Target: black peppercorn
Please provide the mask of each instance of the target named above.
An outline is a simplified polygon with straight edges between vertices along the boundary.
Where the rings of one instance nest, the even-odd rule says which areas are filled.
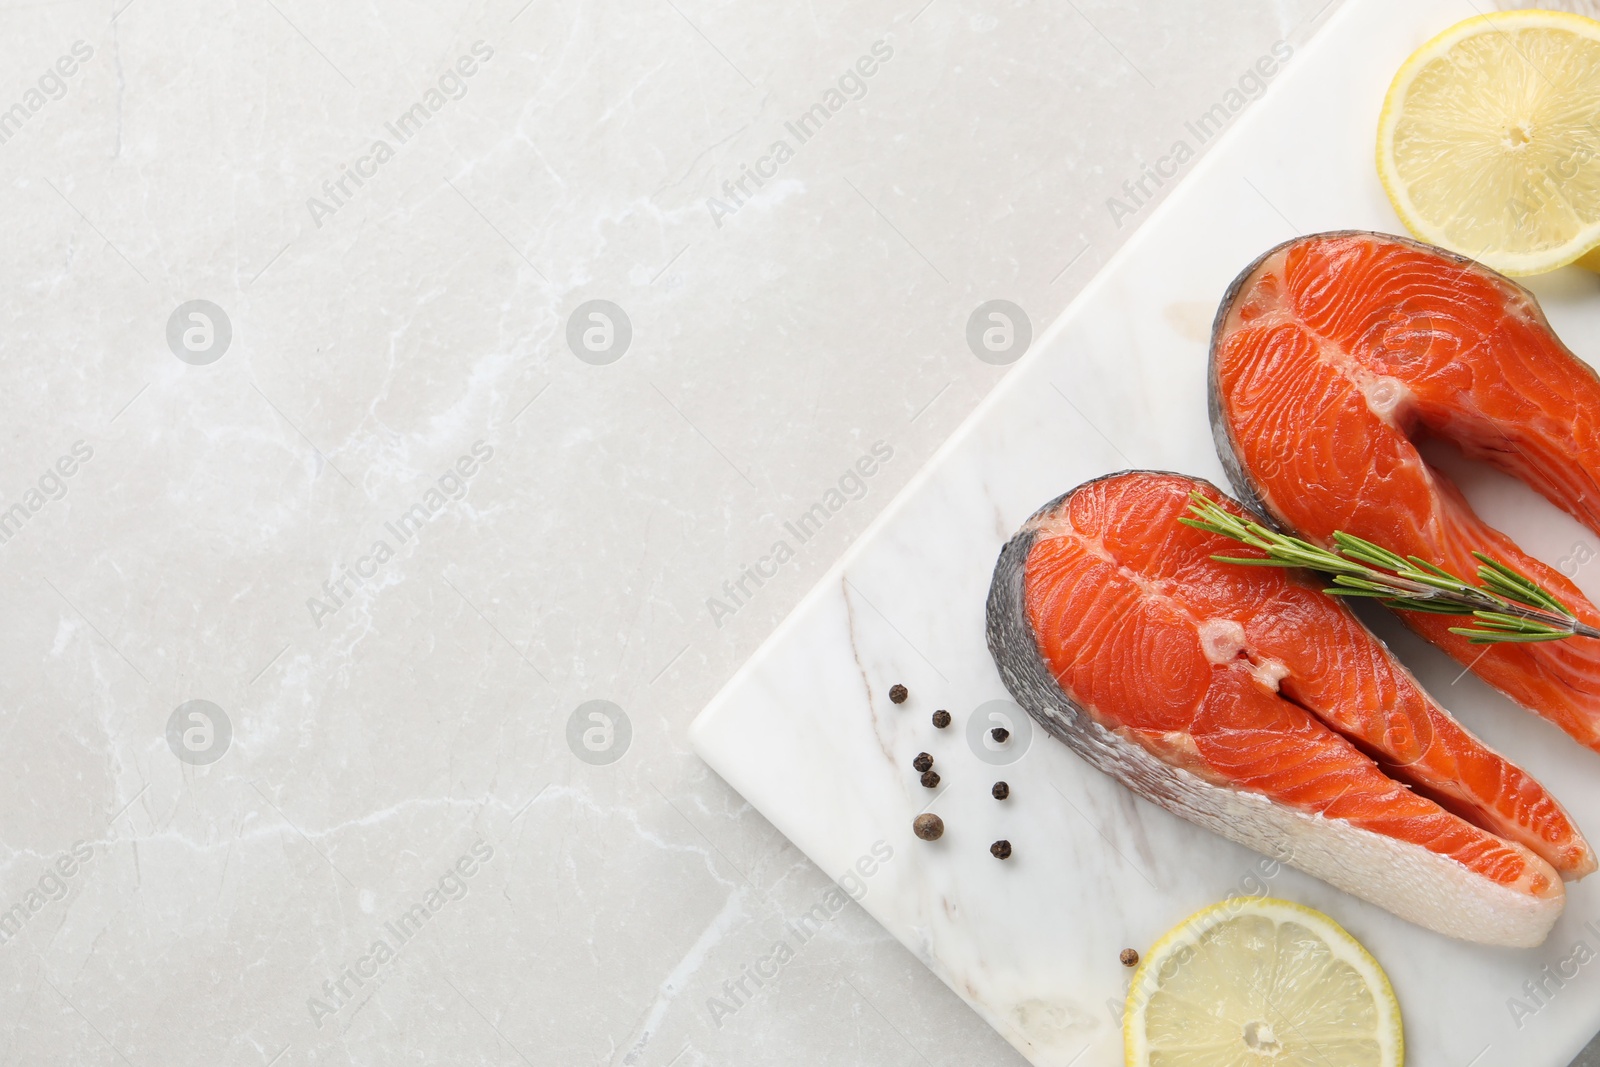
[[[950,713],[946,710],[941,709],[934,712],[932,718],[932,723],[936,728],[943,729],[950,725],[951,719]]]
[[[893,704],[900,704],[905,702],[908,697],[908,689],[902,684],[894,684],[889,690],[889,698]]]
[[[996,727],[991,730],[991,736],[996,743],[1004,743],[1009,739],[1010,731],[1003,727]]]
[[[1130,947],[1121,951],[1119,958],[1120,962],[1126,967],[1135,967],[1139,963],[1140,957],[1139,953]]]
[[[1009,794],[1009,784],[1003,781],[998,781],[992,787],[991,792],[993,797],[998,800],[1004,800],[1008,798]]]
[[[990,851],[992,855],[999,859],[1008,859],[1012,853],[1012,846],[1008,840],[1001,839],[993,843],[990,847]]]
[[[930,770],[933,765],[933,758],[928,752],[921,752],[913,759],[912,764],[915,770],[919,772],[925,772]]]
[[[925,787],[931,789],[936,787],[940,781],[940,776],[937,772],[930,769],[922,773],[920,779],[920,783]]]
[[[916,817],[913,824],[914,833],[919,838],[926,841],[938,840],[944,832],[944,823],[940,816],[930,813],[925,813]]]

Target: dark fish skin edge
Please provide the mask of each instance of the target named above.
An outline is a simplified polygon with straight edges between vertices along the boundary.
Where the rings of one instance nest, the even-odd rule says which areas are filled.
[[[1041,655],[1024,607],[1023,585],[1026,560],[1037,537],[1036,523],[1078,492],[1101,481],[1133,473],[1180,477],[1221,493],[1213,483],[1188,475],[1152,470],[1124,470],[1090,479],[1038,509],[1002,549],[996,564],[986,605],[986,636],[988,647],[1007,690],[1032,718],[1090,764],[1160,806],[1181,814],[1183,806],[1169,776],[1149,774],[1149,758],[1131,759],[1133,745],[1100,725],[1064,692]]]
[[[1161,806],[1186,817],[1171,778],[1150,775],[1148,760],[1129,760],[1130,744],[1099,725],[1062,690],[1042,657],[1026,615],[1022,587],[1026,560],[1035,540],[1037,522],[1082,489],[1101,481],[1131,473],[1178,476],[1222,493],[1210,481],[1178,472],[1126,470],[1113,472],[1082,483],[1038,509],[1002,549],[995,567],[986,607],[986,640],[1003,682],[1017,703],[1047,730],[1093,766]],[[1217,379],[1217,354],[1221,328],[1251,275],[1271,256],[1296,243],[1319,238],[1370,237],[1401,242],[1442,256],[1466,268],[1495,273],[1470,258],[1400,236],[1365,230],[1341,230],[1297,237],[1274,246],[1252,261],[1227,287],[1213,324],[1208,381],[1208,408],[1217,454],[1241,504],[1265,525],[1282,527],[1281,520],[1265,506],[1262,492],[1241,466],[1224,414]]]
[[[1550,329],[1535,296],[1519,283],[1464,255],[1404,236],[1375,231],[1353,230],[1328,231],[1296,237],[1273,246],[1246,266],[1227,287],[1214,318],[1209,352],[1208,387],[1208,411],[1216,452],[1238,499],[1246,508],[1268,518],[1266,524],[1290,533],[1299,534],[1267,505],[1262,490],[1246,472],[1240,460],[1232,432],[1224,415],[1218,377],[1219,352],[1223,327],[1249,279],[1266,260],[1292,245],[1315,240],[1355,237],[1375,238],[1407,245],[1451,261],[1463,269],[1488,275],[1523,295],[1537,311],[1545,329]]]
[[[1557,892],[1538,900],[1481,879],[1463,883],[1458,863],[1372,831],[1354,829],[1339,820],[1314,816],[1247,789],[1210,783],[1187,770],[1168,764],[1138,742],[1104,728],[1064,692],[1041,655],[1025,610],[1024,585],[1026,559],[1038,536],[1037,520],[1085,487],[1118,474],[1098,477],[1059,497],[1034,514],[1005,545],[996,564],[986,606],[986,639],[1000,676],[1014,699],[1045,729],[1093,767],[1159,807],[1206,830],[1296,868],[1419,925],[1459,939],[1486,944],[1531,948],[1545,941],[1566,900],[1557,874],[1549,871]],[[1195,478],[1195,484],[1215,490],[1212,484]]]
[[[1026,614],[1023,592],[1026,560],[1037,538],[1037,522],[1084,488],[1110,478],[1137,473],[1183,477],[1221,493],[1213,483],[1192,475],[1152,470],[1123,470],[1092,479],[1050,501],[1032,515],[1003,547],[995,567],[986,604],[986,641],[1003,683],[1017,703],[1048,731],[1089,764],[1161,808],[1224,837],[1282,861],[1417,924],[1466,941],[1527,948],[1544,942],[1555,917],[1501,920],[1490,903],[1486,914],[1474,900],[1475,921],[1489,922],[1495,927],[1488,935],[1471,923],[1457,921],[1458,897],[1446,918],[1429,911],[1428,894],[1412,894],[1408,885],[1368,884],[1370,878],[1351,873],[1348,852],[1308,842],[1307,855],[1296,854],[1292,831],[1277,814],[1287,810],[1271,802],[1253,810],[1249,804],[1218,812],[1202,795],[1197,806],[1195,776],[1162,763],[1133,742],[1122,739],[1099,724],[1064,692],[1040,653]],[[1540,319],[1544,318],[1536,299],[1520,285],[1467,257],[1404,237],[1366,230],[1341,230],[1303,236],[1278,244],[1251,262],[1227,288],[1214,321],[1208,371],[1208,408],[1217,454],[1241,503],[1256,521],[1281,528],[1283,524],[1264,506],[1261,491],[1242,469],[1221,406],[1216,360],[1220,330],[1249,277],[1272,255],[1297,242],[1319,238],[1372,237],[1407,244],[1502,279],[1512,289],[1524,294]]]

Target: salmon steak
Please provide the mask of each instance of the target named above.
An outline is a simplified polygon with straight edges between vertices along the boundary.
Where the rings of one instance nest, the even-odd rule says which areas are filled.
[[[1600,624],[1600,612],[1562,572],[1534,558],[1478,517],[1450,478],[1423,459],[1416,442],[1431,434],[1519,479],[1596,532],[1600,532],[1600,378],[1557,339],[1531,292],[1472,260],[1406,239],[1364,232],[1336,232],[1300,238],[1274,248],[1248,267],[1230,287],[1216,317],[1211,350],[1210,413],[1217,450],[1238,495],[1278,525],[1326,547],[1339,529],[1470,579],[1478,569],[1473,550],[1488,554],[1545,587],[1585,624]],[[1477,645],[1449,630],[1463,620],[1438,613],[1399,612],[1406,624],[1515,702],[1553,722],[1586,746],[1600,750],[1600,640],[1581,637],[1548,642]]]
[[[1209,483],[1182,475],[1132,470],[1090,481],[1037,511],[1005,546],[996,565],[987,605],[987,641],[1002,678],[1018,704],[1079,756],[1149,801],[1225,837],[1287,863],[1413,922],[1458,939],[1525,947],[1541,943],[1565,904],[1564,883],[1595,870],[1596,858],[1573,821],[1541,784],[1460,726],[1343,604],[1301,572],[1220,562],[1211,557],[1255,551],[1217,534],[1182,524],[1195,490],[1234,513],[1260,521]]]

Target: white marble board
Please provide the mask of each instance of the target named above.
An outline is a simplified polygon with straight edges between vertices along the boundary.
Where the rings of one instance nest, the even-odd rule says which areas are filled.
[[[1567,913],[1541,950],[1502,950],[1457,943],[1408,924],[1292,870],[1263,870],[1260,858],[1137,799],[1039,732],[1008,767],[984,762],[965,731],[983,704],[1006,696],[983,642],[983,601],[998,548],[1035,507],[1085,479],[1129,466],[1187,471],[1226,485],[1206,424],[1205,375],[1209,319],[1225,286],[1257,253],[1295,234],[1342,228],[1401,229],[1373,173],[1375,119],[1391,74],[1416,45],[1476,9],[1469,2],[1354,0],[1307,46],[1295,53],[1158,208],[1136,215],[1137,232],[932,460],[697,719],[691,736],[698,753],[764,815],[1028,1058],[1038,1065],[1121,1063],[1115,1007],[1127,988],[1119,950],[1145,946],[1184,914],[1234,892],[1266,891],[1328,911],[1370,947],[1390,973],[1403,1007],[1412,1067],[1563,1067],[1600,1023],[1600,963],[1586,965],[1538,1003],[1523,990],[1548,965],[1571,973],[1576,942],[1600,948],[1600,876],[1571,888]],[[1542,777],[1592,835],[1600,834],[1600,759],[1497,695],[1383,618],[1378,628],[1439,698],[1479,734]],[[1515,483],[1439,454],[1486,516],[1600,596],[1596,538]],[[1532,282],[1557,330],[1582,358],[1600,360],[1600,279],[1570,269]],[[911,819],[931,803],[949,829],[935,845],[912,837]],[[944,779],[935,793],[922,789],[909,763],[920,749],[933,753]],[[1014,842],[1015,857],[1001,864],[986,849],[998,837]],[[941,733],[929,723],[934,708],[949,708],[956,723]],[[907,684],[912,699],[897,708],[886,697],[892,683]],[[990,783],[1004,777],[1013,793],[1003,805],[990,798]]]

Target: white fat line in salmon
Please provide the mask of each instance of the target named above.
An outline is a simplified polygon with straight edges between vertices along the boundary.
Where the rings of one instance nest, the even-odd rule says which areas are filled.
[[[1106,205],[1114,223],[1120,229],[1126,219],[1135,215],[1154,199],[1158,189],[1177,177],[1182,167],[1196,157],[1198,148],[1216,137],[1222,130],[1249,102],[1262,94],[1268,83],[1292,56],[1295,49],[1284,40],[1278,40],[1240,75],[1235,84],[1224,92],[1220,100],[1183,123],[1189,136],[1177,139],[1167,153],[1155,159],[1153,163],[1141,163],[1138,175],[1121,183],[1126,200],[1115,195],[1107,198]]]
[[[798,949],[805,946],[852,901],[859,903],[867,894],[867,881],[894,857],[894,848],[881,838],[818,897],[815,903],[796,918],[782,921],[781,932],[762,954],[723,982],[717,995],[707,997],[706,1008],[711,1022],[720,1030],[725,1020],[735,1014],[778,977],[782,969],[795,958]]]
[[[796,557],[796,546],[803,546],[814,538],[830,518],[849,503],[864,498],[868,490],[867,480],[873,477],[894,455],[894,448],[880,439],[872,444],[870,452],[860,456],[812,505],[782,525],[789,538],[779,537],[753,565],[742,565],[737,577],[722,582],[721,596],[714,595],[706,598],[706,606],[716,627],[720,629],[726,619],[734,615],[751,601],[767,581],[775,577],[783,565]]]
[[[341,566],[333,578],[323,581],[321,595],[308,597],[306,603],[312,621],[319,630],[325,619],[336,614],[352,600],[357,592],[378,576],[381,568],[397,555],[397,548],[417,541],[424,526],[444,512],[448,504],[465,499],[471,480],[494,455],[494,449],[480,440],[473,443],[470,455],[462,455],[427,489],[416,502],[382,525],[387,534],[395,540],[393,545],[387,537],[380,537],[354,563]]]
[[[1564,956],[1554,963],[1544,965],[1536,975],[1523,983],[1521,989],[1522,997],[1509,997],[1505,1003],[1518,1030],[1524,1029],[1527,1019],[1540,1013],[1571,982],[1575,980],[1586,965],[1600,956],[1600,921],[1591,918],[1581,930],[1588,936],[1576,940]]]

